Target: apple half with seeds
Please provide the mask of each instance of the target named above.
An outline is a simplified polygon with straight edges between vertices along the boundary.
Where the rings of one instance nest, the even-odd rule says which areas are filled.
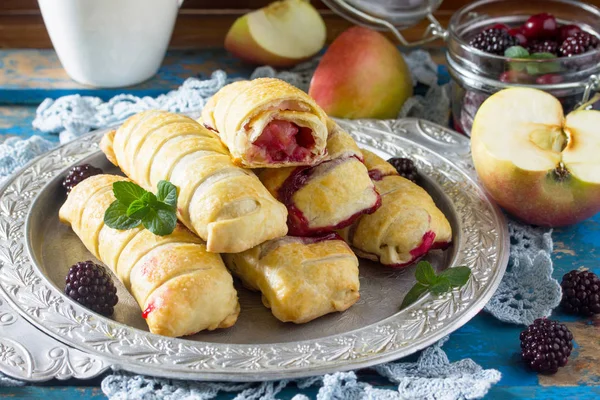
[[[225,40],[225,48],[234,55],[249,63],[269,65],[279,67],[292,66],[311,57],[321,50],[325,43],[326,37],[326,26],[318,11],[312,6],[308,0],[285,0],[272,3],[265,7],[244,15],[236,20],[227,34]]]
[[[564,116],[562,105],[555,97],[543,91],[527,88],[509,88],[496,93],[485,101],[476,114],[471,134],[471,150],[476,171],[485,188],[502,208],[525,222],[542,226],[562,226],[576,223],[592,216],[600,211],[600,111],[586,110],[582,107]]]

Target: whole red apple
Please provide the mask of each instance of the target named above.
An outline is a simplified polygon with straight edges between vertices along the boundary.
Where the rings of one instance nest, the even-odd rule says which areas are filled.
[[[398,48],[381,33],[362,27],[352,27],[340,34],[329,47],[320,62],[311,81],[309,93],[322,108],[331,116],[343,118],[396,118],[403,104],[413,93],[413,86],[409,70]]]

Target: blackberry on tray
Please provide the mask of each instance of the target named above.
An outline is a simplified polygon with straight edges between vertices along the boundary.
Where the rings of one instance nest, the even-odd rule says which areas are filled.
[[[71,168],[61,184],[66,189],[66,193],[69,194],[73,187],[74,187],[82,181],[92,176],[101,174],[103,173],[102,169],[93,166],[89,164],[81,164],[83,165],[78,165]]]
[[[105,316],[109,316],[113,314],[114,308],[118,301],[116,293],[116,288],[110,275],[103,266],[96,264],[91,261],[75,263],[70,269],[66,278],[65,294],[81,304],[94,311]]]
[[[411,159],[395,157],[388,160],[388,161],[397,171],[400,175],[409,180],[413,182],[416,182],[418,176],[418,172],[416,167],[414,163]]]

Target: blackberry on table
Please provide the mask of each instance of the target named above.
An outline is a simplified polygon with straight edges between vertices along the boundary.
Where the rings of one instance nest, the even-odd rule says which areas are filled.
[[[581,31],[573,34],[573,35],[565,39],[561,45],[559,50],[559,54],[564,57],[568,57],[580,54],[596,49],[600,47],[600,40],[595,36],[589,33]]]
[[[578,314],[584,316],[590,316],[596,314],[600,314],[600,280],[597,275],[592,272],[586,271],[573,270],[563,276],[561,284],[563,294],[561,304],[562,308],[567,312],[573,314]]]
[[[493,54],[500,55],[504,55],[505,50],[510,47],[518,44],[518,40],[506,31],[501,29],[493,28],[489,28],[476,35],[469,43],[472,46],[482,51]]]
[[[530,53],[550,53],[555,55],[558,54],[558,42],[551,40],[535,40],[528,45],[528,49]]]
[[[388,161],[397,171],[400,175],[409,180],[413,182],[416,182],[418,175],[418,171],[414,163],[411,159],[395,157],[388,160]]]
[[[67,175],[64,179],[62,183],[63,187],[66,189],[66,193],[69,194],[72,188],[84,180],[92,176],[101,174],[103,173],[102,169],[93,166],[89,164],[84,164],[78,165],[70,169]]]
[[[573,336],[569,329],[564,325],[557,321],[549,320],[545,318],[538,318],[527,329],[521,332],[520,337],[522,358],[531,369],[538,372],[548,374],[552,374],[557,372],[558,368],[566,365],[573,346],[572,340]]]
[[[91,261],[75,263],[70,269],[66,278],[65,293],[70,297],[81,304],[94,311],[105,316],[109,316],[113,314],[114,308],[118,301],[116,293],[116,288],[110,275],[103,266],[96,264]]]

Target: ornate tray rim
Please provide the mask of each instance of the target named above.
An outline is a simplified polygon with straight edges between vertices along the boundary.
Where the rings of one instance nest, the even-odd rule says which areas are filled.
[[[54,149],[29,163],[0,186],[0,328],[8,333],[0,341],[0,371],[16,378],[33,381],[70,377],[87,378],[95,376],[111,367],[154,376],[199,380],[252,381],[302,377],[338,371],[362,368],[404,357],[428,346],[462,326],[483,308],[499,284],[508,263],[509,237],[504,215],[478,184],[471,160],[468,138],[441,126],[418,119],[342,121],[338,121],[358,142],[390,154],[405,153],[404,146],[412,148],[411,154],[421,170],[440,185],[452,200],[462,229],[456,237],[458,264],[469,265],[473,271],[472,277],[464,287],[442,296],[428,296],[401,313],[356,330],[315,340],[255,345],[224,344],[167,338],[129,327],[97,315],[69,300],[40,273],[28,248],[29,218],[38,193],[53,179],[74,163],[98,151],[97,142],[106,129],[91,132],[83,137]]]

